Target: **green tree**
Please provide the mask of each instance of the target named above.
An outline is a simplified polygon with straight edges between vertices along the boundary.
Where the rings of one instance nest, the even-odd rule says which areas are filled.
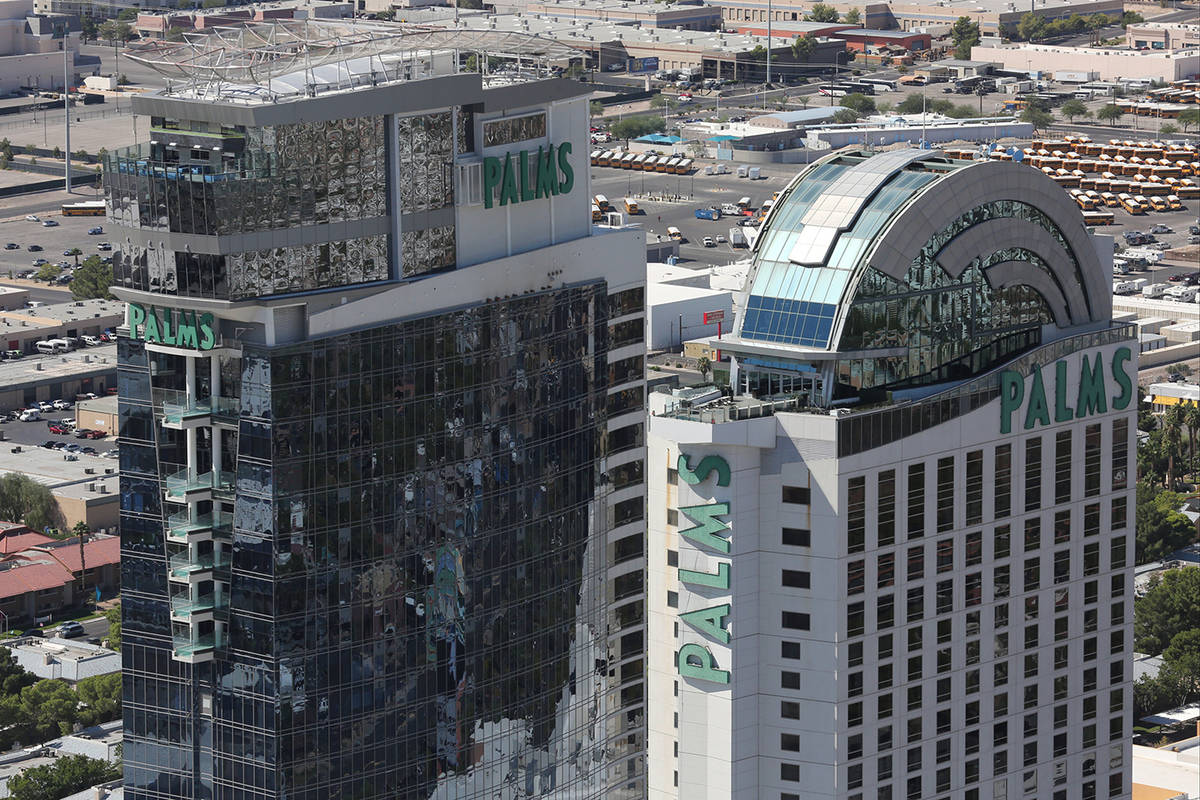
[[[125,8],[120,11],[117,17],[118,21],[125,22],[131,22],[137,19],[137,9],[133,8]]]
[[[901,114],[914,114],[921,113],[926,104],[925,100],[921,94],[908,94],[896,107],[896,111]]]
[[[64,254],[74,258],[75,267],[79,268],[79,257],[84,253],[79,247],[71,247]]]
[[[0,696],[7,697],[18,695],[22,689],[37,682],[38,678],[20,666],[12,655],[11,650],[5,647],[0,647]]]
[[[1181,450],[1182,440],[1182,432],[1184,425],[1184,409],[1179,404],[1169,408],[1162,418],[1163,441],[1168,462],[1167,471],[1167,488],[1174,490],[1176,486],[1176,478],[1175,461]]]
[[[809,20],[825,23],[835,23],[839,21],[839,14],[832,6],[822,3],[815,3],[807,16]]]
[[[1016,27],[1016,34],[1015,38],[1026,41],[1036,41],[1044,37],[1045,33],[1045,22],[1041,17],[1030,12],[1023,14]]]
[[[109,645],[112,649],[119,650],[121,643],[122,626],[121,607],[118,605],[114,607],[107,609],[104,613],[109,625],[109,629],[107,637]]]
[[[589,118],[602,117],[604,113],[604,105],[598,101],[591,101],[589,104]]]
[[[1177,510],[1183,502],[1183,496],[1170,491],[1161,491],[1143,479],[1137,483],[1137,508],[1135,518],[1135,564],[1145,564],[1160,560],[1191,543],[1195,537],[1195,530],[1189,519]]]
[[[395,12],[393,8],[389,8],[378,12],[376,14],[377,19],[388,21],[394,20],[395,16]]]
[[[47,487],[20,473],[8,473],[0,477],[0,519],[23,522],[31,528],[42,530],[50,526],[59,524],[61,514],[56,501]]]
[[[1183,111],[1178,115],[1177,120],[1183,126],[1185,131],[1190,129],[1193,125],[1200,125],[1200,108],[1190,108]]]
[[[977,110],[968,104],[953,104],[950,108],[940,112],[951,118],[962,119],[972,118],[977,116]]]
[[[77,300],[100,298],[112,299],[110,287],[114,279],[112,266],[104,264],[98,255],[92,255],[87,258],[77,267],[70,285],[73,298]]]
[[[202,8],[208,9],[211,8],[218,8],[223,6],[227,4],[225,0],[203,0],[202,4]]]
[[[1164,667],[1182,679],[1187,685],[1189,693],[1195,693],[1200,686],[1200,627],[1176,633],[1163,653]]]
[[[875,101],[870,97],[861,93],[853,92],[842,97],[839,103],[842,107],[851,109],[861,116],[865,116],[873,114],[877,111]]]
[[[810,34],[805,34],[794,39],[790,46],[795,61],[805,63],[809,61],[816,46],[816,38]]]
[[[83,679],[77,683],[76,690],[79,702],[83,705],[79,715],[79,721],[86,727],[117,719],[121,716],[122,682],[120,671]]]
[[[1129,11],[1125,11],[1121,17],[1120,24],[1123,28],[1131,24],[1139,24],[1144,22],[1144,18],[1140,13]]]
[[[1045,130],[1053,121],[1053,117],[1051,113],[1031,105],[1029,105],[1021,112],[1020,119],[1025,122],[1031,123],[1036,130]]]
[[[1200,568],[1190,567],[1166,571],[1161,577],[1152,578],[1145,594],[1135,602],[1135,651],[1153,655],[1161,655],[1179,632],[1195,629],[1196,625],[1196,609],[1200,607]]]
[[[856,122],[859,118],[859,114],[852,109],[842,107],[838,109],[833,116],[833,121],[842,124],[848,124]]]
[[[50,282],[61,274],[61,268],[52,263],[47,263],[40,267],[34,279],[37,280]]]
[[[61,159],[63,154],[62,150],[59,146],[55,145],[52,150],[51,156],[55,159]]]
[[[184,40],[184,30],[178,26],[171,26],[166,33],[166,40],[173,42],[180,42]]]
[[[1179,132],[1180,128],[1174,124],[1169,122],[1161,125],[1160,133],[1165,136],[1172,136]]]
[[[1059,112],[1071,122],[1077,117],[1089,117],[1090,113],[1085,105],[1079,99],[1070,99],[1063,103]]]
[[[74,158],[81,161],[85,161],[89,159],[90,155],[85,149],[80,149],[74,154]]]
[[[861,24],[861,12],[856,8],[852,8],[846,12],[842,18],[842,23],[853,25]]]
[[[703,379],[707,382],[708,376],[712,370],[712,365],[710,360],[707,356],[702,356],[697,359],[697,369],[700,373]]]
[[[980,32],[978,24],[965,15],[956,20],[951,30],[951,38],[954,45],[955,58],[967,60],[971,58],[971,48],[978,44],[980,40]]]
[[[10,778],[8,785],[9,797],[13,800],[56,800],[80,792],[93,786],[121,778],[121,769],[119,765],[77,754],[56,758],[52,764],[30,768]]]
[[[1134,683],[1134,717],[1137,719],[1176,707],[1184,703],[1187,697],[1187,688],[1174,672],[1162,670],[1157,677],[1143,676]]]
[[[90,41],[97,40],[97,32],[98,28],[95,21],[90,17],[85,15],[80,18],[81,26],[81,43],[85,44]]]
[[[66,682],[55,679],[45,679],[23,688],[16,700],[16,721],[14,733],[18,741],[27,744],[40,743],[56,737],[71,733],[74,724],[78,717],[78,699],[74,690]]]
[[[621,139],[635,139],[642,136],[665,130],[666,124],[664,119],[657,115],[641,115],[628,117],[612,125],[611,130],[614,137]]]

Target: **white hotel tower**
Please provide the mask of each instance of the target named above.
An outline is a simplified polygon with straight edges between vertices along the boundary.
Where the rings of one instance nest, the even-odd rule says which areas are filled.
[[[1131,796],[1130,714],[1136,352],[1134,329],[1111,321],[1111,238],[1091,235],[1063,189],[1036,171],[1013,163],[958,163],[932,151],[904,150],[878,156],[842,151],[810,165],[781,193],[756,244],[735,330],[719,346],[732,357],[731,394],[693,390],[651,395],[648,437],[648,645],[650,798],[691,800],[1093,800]]]

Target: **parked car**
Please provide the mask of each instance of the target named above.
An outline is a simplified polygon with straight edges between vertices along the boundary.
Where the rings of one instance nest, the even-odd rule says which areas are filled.
[[[87,446],[81,448],[79,452],[84,454],[93,455],[98,455],[98,451],[93,447]]]
[[[66,638],[75,638],[85,635],[85,630],[79,622],[75,621],[68,621],[59,625],[55,632],[59,637]]]
[[[68,429],[58,424],[51,424],[48,429],[51,434],[60,435],[65,435],[69,433]]]
[[[111,251],[113,248],[110,242],[102,242],[97,245],[97,249],[101,251]]]
[[[1184,382],[1184,377],[1181,373],[1173,372],[1168,375],[1168,382]]]
[[[79,452],[82,448],[82,446],[78,444],[74,443],[68,443],[63,449],[68,452],[75,453]]]
[[[705,236],[703,240],[703,247],[715,247],[716,244],[713,238],[709,236]]]
[[[53,440],[47,440],[40,446],[47,449],[54,449],[57,443]]]
[[[104,232],[102,226],[96,226],[89,229],[88,232],[89,235],[102,235]]]
[[[5,250],[16,250],[20,249],[20,245],[16,243],[10,242],[5,244]]]
[[[52,402],[52,406],[56,409],[60,410],[64,410],[68,409],[73,405],[70,401],[63,399],[58,399]]]
[[[1173,230],[1168,226],[1164,224],[1159,223],[1151,226],[1151,233],[1156,234],[1160,234],[1173,233]]]
[[[74,436],[81,439],[86,438],[89,433],[91,433],[91,429],[81,428],[74,431]]]
[[[12,349],[14,350],[8,350],[4,355],[4,357],[10,360],[14,360],[22,358],[24,354],[21,350]]]
[[[27,246],[27,251],[32,252],[39,252],[43,251],[43,246],[36,244],[31,244]]]
[[[86,335],[79,337],[85,346],[97,346],[101,344],[101,340],[96,336]]]
[[[48,219],[41,222],[42,226],[47,228],[60,226],[56,220]]]
[[[44,258],[39,257],[31,262],[34,267],[40,267],[48,263],[50,263]]]
[[[44,401],[39,401],[36,405],[39,411],[46,413],[53,411],[55,408],[51,403]]]
[[[36,215],[30,214],[31,215],[26,215],[25,220],[35,222],[40,222],[40,218]]]
[[[57,450],[62,450],[66,447],[68,443],[64,441],[58,441],[53,444],[53,448]]]
[[[85,438],[93,440],[102,439],[108,435],[106,431],[100,430],[90,430]]]
[[[119,458],[119,452],[116,448],[103,453],[100,457],[107,459],[114,460]]]

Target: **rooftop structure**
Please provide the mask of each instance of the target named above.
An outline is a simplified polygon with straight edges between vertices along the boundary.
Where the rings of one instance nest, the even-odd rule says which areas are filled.
[[[0,362],[0,412],[26,408],[32,399],[50,402],[56,399],[74,399],[76,394],[90,392],[99,394],[116,385],[116,349],[114,345],[104,345],[57,355],[33,356]],[[0,340],[11,341],[12,335],[0,325]],[[30,338],[35,341],[43,337],[40,333]]]
[[[677,2],[669,5],[641,0],[518,0],[496,0],[490,4],[498,14],[519,13],[528,16],[568,17],[578,20],[593,20],[625,25],[637,25],[648,28],[676,28],[696,30],[714,30],[720,27],[720,10],[703,2]]]
[[[64,517],[64,527],[68,530],[80,521],[86,522],[94,531],[116,527],[119,504],[119,488],[117,478],[117,460],[84,454],[76,455],[38,446],[25,445],[0,447],[0,474],[13,473],[23,474],[48,487],[55,498]],[[72,411],[59,412],[65,417],[73,416]],[[57,438],[47,432],[46,439]]]
[[[1128,25],[1126,29],[1126,46],[1135,49],[1170,50],[1200,48],[1200,25],[1194,24],[1145,22]]]
[[[1146,51],[1109,48],[1072,47],[1055,45],[1022,43],[1003,45],[979,45],[972,48],[972,59],[999,63],[1006,70],[1028,70],[1051,74],[1057,71],[1076,70],[1083,64],[1087,70],[1097,73],[1099,80],[1110,81],[1129,79],[1164,81],[1176,81],[1200,74],[1200,50],[1150,50]]]
[[[266,23],[218,27],[207,33],[184,33],[182,42],[154,41],[131,47],[126,56],[180,82],[169,86],[164,95],[263,104],[300,100],[320,94],[387,85],[425,78],[457,75],[460,71],[460,55],[479,54],[520,59],[531,77],[548,77],[550,62],[578,55],[576,51],[555,41],[511,31],[477,30],[433,30],[400,24],[349,23],[320,20],[276,20]],[[485,84],[516,82],[512,74],[485,76]]]
[[[87,678],[121,671],[121,653],[77,639],[27,637],[6,645],[19,665],[41,679],[61,679],[74,682]],[[120,741],[120,724],[116,724],[115,741]]]

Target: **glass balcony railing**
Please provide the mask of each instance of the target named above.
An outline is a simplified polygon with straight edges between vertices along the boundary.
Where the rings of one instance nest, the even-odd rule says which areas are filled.
[[[212,551],[193,556],[186,552],[171,556],[169,562],[171,577],[183,578],[193,574],[227,566],[229,562],[228,552],[223,551]]]
[[[171,601],[172,616],[179,618],[189,618],[198,614],[215,611],[218,607],[218,599],[214,592],[193,598],[189,593],[172,596]]]
[[[207,532],[211,530],[215,533],[228,531],[232,523],[231,514],[212,513],[199,515],[193,519],[186,510],[169,516],[168,521],[168,538],[177,541],[185,541],[190,534]]]
[[[190,636],[174,636],[172,640],[174,655],[183,658],[190,657],[210,651],[220,646],[222,642],[220,637],[213,633]]]
[[[186,468],[165,476],[164,481],[169,497],[182,497],[189,493],[206,490],[222,490],[229,491],[233,489],[234,477],[234,472],[215,470],[194,475]]]
[[[210,416],[225,419],[237,419],[240,415],[240,399],[221,396],[200,398],[188,397],[186,393],[181,391],[160,391],[159,395],[162,399],[163,419],[164,423],[178,425],[190,420],[200,419]]]

